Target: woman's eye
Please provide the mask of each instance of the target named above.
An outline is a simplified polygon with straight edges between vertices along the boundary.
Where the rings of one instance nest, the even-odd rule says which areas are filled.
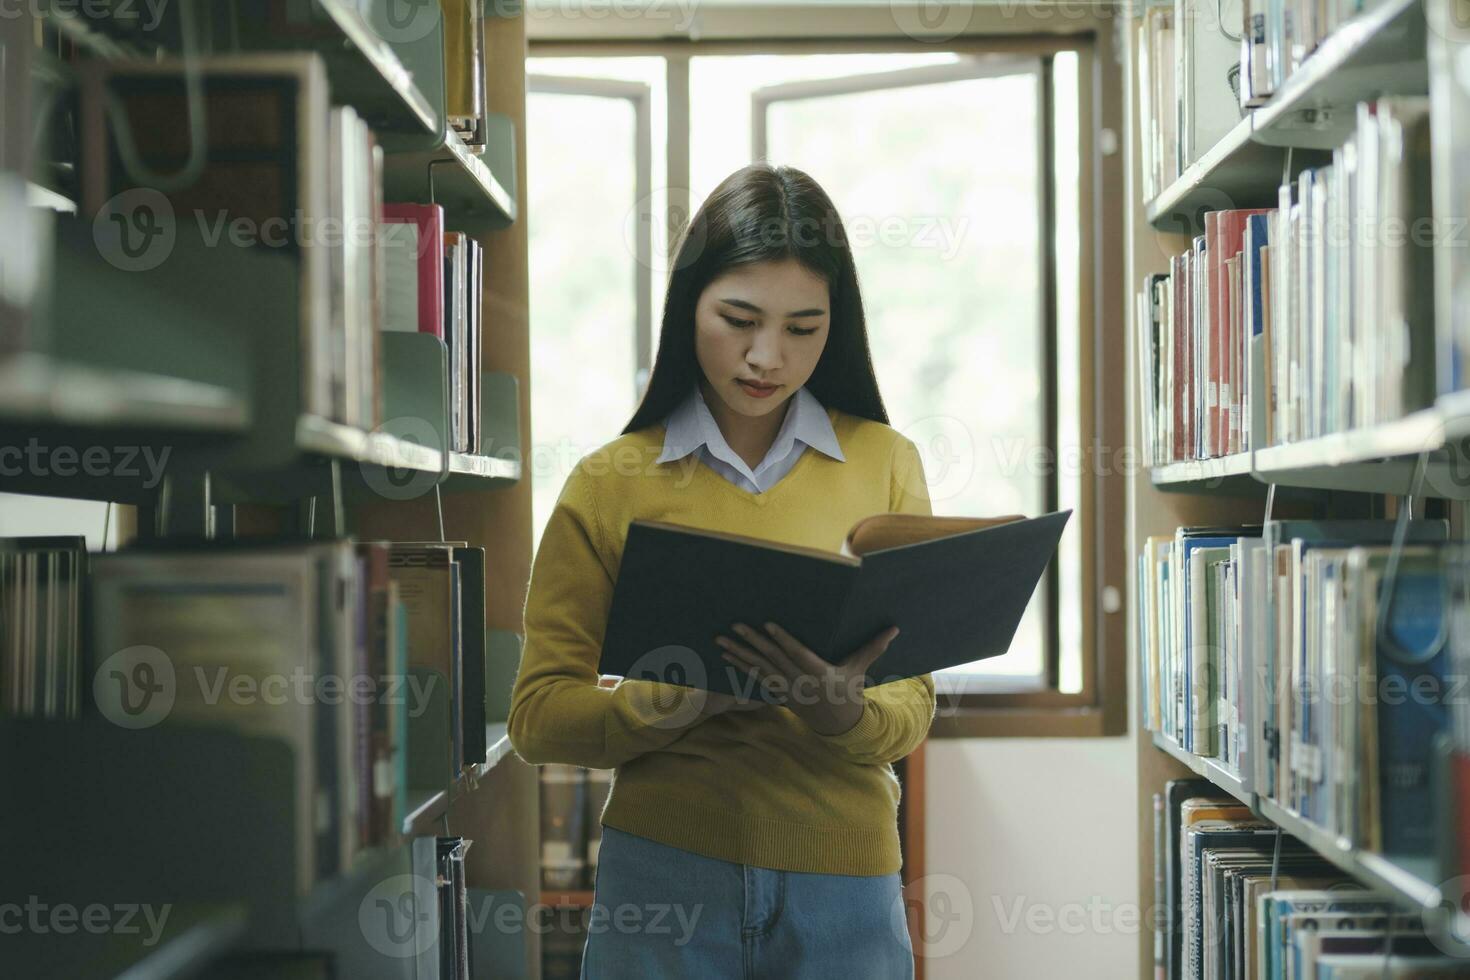
[[[793,327],[790,329],[793,334],[800,336],[808,336],[817,332],[817,328],[802,329]]]
[[[745,320],[740,319],[726,315],[723,316],[731,325],[742,329],[753,325],[753,321]]]

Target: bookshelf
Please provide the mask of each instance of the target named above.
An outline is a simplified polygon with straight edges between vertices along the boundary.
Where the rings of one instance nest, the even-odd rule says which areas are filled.
[[[1470,921],[1452,890],[1462,860],[1449,739],[1442,736],[1427,761],[1434,809],[1429,822],[1434,844],[1429,853],[1379,853],[1302,815],[1216,757],[1192,753],[1147,724],[1138,561],[1147,540],[1189,526],[1261,524],[1264,519],[1395,518],[1417,485],[1416,511],[1445,520],[1451,542],[1466,538],[1466,436],[1470,434],[1470,392],[1446,390],[1446,323],[1455,335],[1464,330],[1464,278],[1448,281],[1447,265],[1436,269],[1436,301],[1454,306],[1453,319],[1437,309],[1436,392],[1429,403],[1374,425],[1344,427],[1325,435],[1269,444],[1262,418],[1245,419],[1247,449],[1227,455],[1141,467],[1128,480],[1128,557],[1132,565],[1128,627],[1137,770],[1141,903],[1155,902],[1153,800],[1168,780],[1196,776],[1364,886],[1419,914],[1436,947],[1459,958],[1470,954]],[[1442,104],[1467,97],[1442,67],[1468,50],[1464,30],[1447,26],[1451,6],[1438,0],[1383,0],[1339,22],[1261,104],[1249,110],[1167,182],[1152,178],[1158,193],[1146,200],[1144,190],[1159,118],[1142,114],[1153,99],[1140,89],[1139,61],[1148,57],[1147,2],[1132,5],[1127,40],[1127,280],[1135,290],[1146,276],[1171,273],[1170,257],[1188,252],[1209,211],[1278,206],[1278,187],[1309,169],[1334,163],[1333,151],[1354,137],[1358,103],[1384,97],[1430,95],[1435,219],[1445,221],[1457,216],[1447,201],[1463,199],[1464,186],[1446,189],[1441,182],[1461,177],[1438,160],[1454,153],[1440,124]],[[1142,334],[1130,329],[1126,407],[1130,442],[1137,443],[1148,430],[1140,380]],[[1249,392],[1266,392],[1274,380],[1248,350],[1243,369]],[[1155,976],[1154,934],[1146,921],[1139,940],[1140,976]]]
[[[484,249],[482,344],[477,365],[482,441],[474,453],[450,449],[452,368],[443,342],[426,333],[382,334],[380,424],[349,422],[313,407],[307,390],[314,351],[307,339],[325,308],[307,303],[306,257],[209,240],[181,219],[168,260],[152,269],[120,269],[93,240],[91,223],[57,215],[0,245],[0,267],[32,248],[51,256],[33,298],[15,308],[0,294],[0,342],[15,317],[26,326],[21,349],[0,351],[0,447],[113,447],[167,453],[160,480],[76,467],[4,474],[0,491],[107,503],[120,543],[148,540],[227,553],[233,539],[270,538],[298,547],[345,535],[360,541],[463,541],[485,552],[484,620],[472,624],[488,636],[518,630],[531,559],[530,490],[520,459],[529,438],[528,244],[524,209],[524,21],[515,11],[487,11],[483,21],[485,153],[466,149],[446,113],[444,31],[436,11],[424,31],[404,31],[383,2],[253,0],[237,5],[187,5],[203,16],[204,55],[247,60],[267,51],[320,60],[332,106],[354,109],[382,147],[385,200],[442,206],[447,230],[466,232]],[[514,756],[495,696],[514,670],[505,646],[487,640],[484,670],[491,685],[483,752],[446,780],[410,771],[402,826],[324,872],[307,866],[292,815],[318,806],[292,778],[307,761],[284,739],[179,723],[128,731],[87,711],[74,720],[0,717],[0,767],[19,802],[0,819],[0,857],[10,883],[77,905],[118,900],[168,902],[175,917],[156,948],[81,940],[54,961],[55,937],[32,937],[8,964],[75,976],[179,977],[210,974],[225,961],[264,977],[318,958],[339,977],[440,977],[437,950],[412,956],[382,949],[362,910],[419,897],[393,882],[434,879],[433,837],[455,835],[474,841],[464,861],[471,893],[540,895],[536,772]],[[4,19],[0,41],[25,57],[5,60],[0,92],[70,90],[102,59],[161,65],[184,54],[178,8],[172,8],[153,31],[100,16],[41,15],[50,51],[34,46],[31,16]],[[14,170],[52,202],[64,200],[85,211],[81,166],[54,157],[59,142],[45,141],[34,159],[0,145],[0,179]],[[539,937],[529,928],[515,936],[527,976],[539,975]],[[448,774],[449,738],[424,750]],[[449,732],[446,695],[441,693],[431,723]],[[355,817],[343,795],[334,832]],[[64,842],[66,874],[50,870]],[[428,728],[410,717],[406,741]]]

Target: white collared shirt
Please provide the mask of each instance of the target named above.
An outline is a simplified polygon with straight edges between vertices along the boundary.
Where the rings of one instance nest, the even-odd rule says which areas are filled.
[[[845,461],[826,409],[803,385],[793,397],[782,425],[765,457],[753,471],[729,445],[703,398],[701,388],[697,384],[693,391],[667,418],[663,450],[657,462],[668,462],[682,458],[692,452],[699,452],[701,460],[730,482],[752,493],[762,493],[772,487],[793,468],[807,447],[813,448],[838,461]]]

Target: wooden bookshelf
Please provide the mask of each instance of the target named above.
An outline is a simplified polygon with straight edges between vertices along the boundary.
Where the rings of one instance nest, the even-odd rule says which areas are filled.
[[[1330,162],[1327,152],[1352,134],[1357,102],[1385,95],[1418,95],[1431,91],[1425,9],[1436,0],[1386,0],[1337,28],[1263,106],[1242,113],[1241,121],[1150,202],[1142,199],[1136,31],[1127,31],[1129,90],[1126,145],[1128,156],[1127,282],[1141,283],[1145,275],[1169,272],[1167,255],[1184,252],[1207,210],[1276,205],[1278,185],[1304,168]],[[1470,448],[1470,391],[1441,396],[1434,405],[1385,424],[1272,446],[1253,432],[1253,449],[1233,456],[1140,469],[1128,482],[1127,558],[1134,564],[1146,538],[1189,525],[1260,523],[1268,513],[1274,518],[1392,515],[1418,479],[1421,496],[1441,499],[1454,536],[1464,537],[1469,480],[1461,476]],[[1383,892],[1407,910],[1419,912],[1441,949],[1470,952],[1470,917],[1453,906],[1460,896],[1441,893],[1441,883],[1454,877],[1446,850],[1431,858],[1391,858],[1358,848],[1256,791],[1218,760],[1186,752],[1168,736],[1147,729],[1142,718],[1136,601],[1129,601],[1130,673],[1135,693],[1132,723],[1138,781],[1139,896],[1144,905],[1153,902],[1153,798],[1168,780],[1194,776],[1203,779],[1368,888]],[[1136,331],[1130,328],[1126,405],[1130,441],[1139,439],[1144,408],[1139,404]],[[1154,977],[1154,935],[1145,927],[1139,936],[1140,977]],[[1438,814],[1438,837],[1446,838],[1454,814]],[[1447,789],[1447,761],[1438,759],[1437,786]],[[1262,379],[1253,375],[1250,390],[1260,391]],[[1129,590],[1137,600],[1136,572]]]

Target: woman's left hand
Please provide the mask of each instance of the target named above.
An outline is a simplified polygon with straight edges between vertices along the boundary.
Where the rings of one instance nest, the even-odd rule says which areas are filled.
[[[731,628],[745,643],[738,642],[722,635],[714,639],[725,651],[723,658],[784,699],[783,703],[818,734],[833,735],[845,733],[857,724],[863,713],[867,670],[886,649],[899,631],[896,626],[881,630],[841,662],[834,664],[821,657],[775,623],[765,623],[765,631],[758,631],[742,623],[734,623]]]

